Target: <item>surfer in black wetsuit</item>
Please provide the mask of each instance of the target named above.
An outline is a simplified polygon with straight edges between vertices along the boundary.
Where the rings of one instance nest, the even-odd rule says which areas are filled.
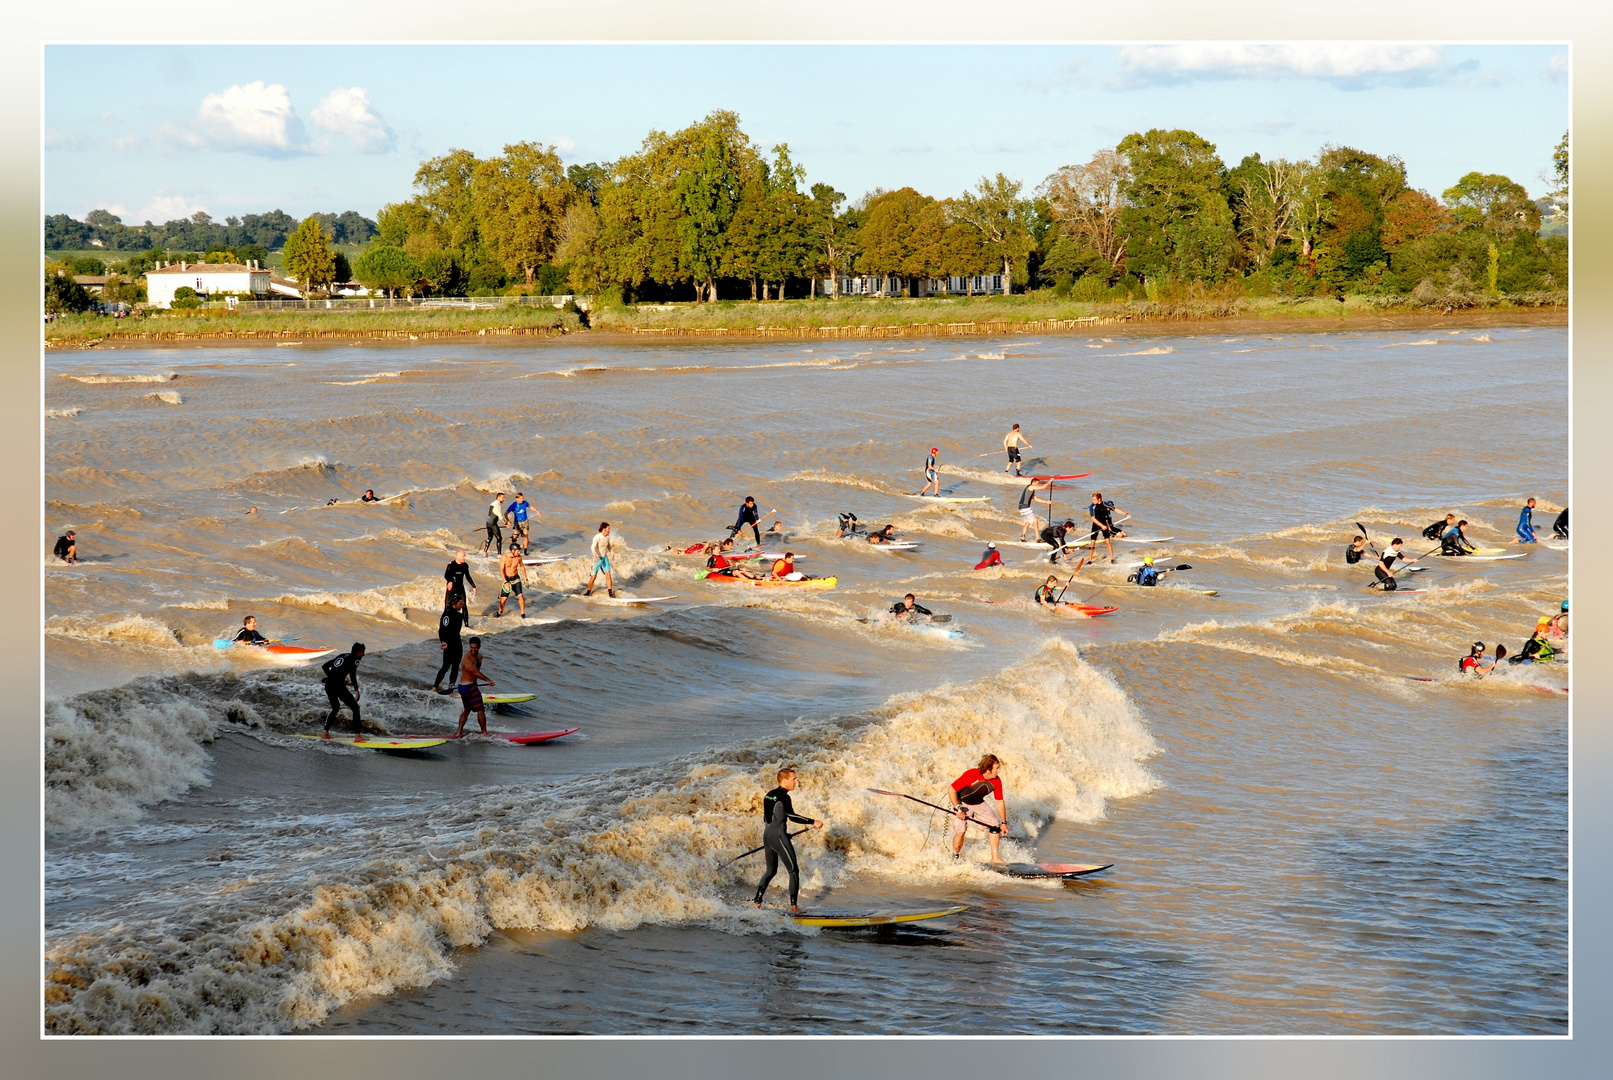
[[[361,695],[356,676],[357,668],[366,651],[364,643],[354,643],[350,651],[342,653],[323,664],[324,686],[331,708],[324,725],[324,737],[329,738],[331,724],[337,719],[342,705],[346,705],[353,714],[355,739],[362,739],[363,732],[358,699]],[[350,683],[352,692],[347,691]]]
[[[1358,534],[1353,539],[1345,554],[1345,560],[1348,565],[1357,565],[1366,553],[1368,537]]]
[[[915,594],[907,593],[903,599],[892,606],[890,613],[900,619],[905,619],[912,622],[918,622],[921,615],[926,622],[934,612],[916,603]]]
[[[1075,527],[1074,520],[1067,520],[1061,525],[1049,525],[1041,530],[1039,536],[1042,542],[1050,545],[1053,550],[1049,560],[1056,563],[1063,553],[1068,542],[1068,537]]]
[[[798,899],[800,878],[798,860],[788,833],[788,824],[794,822],[822,829],[825,822],[798,815],[794,811],[790,793],[797,786],[797,775],[795,769],[785,768],[777,773],[778,786],[766,794],[763,798],[765,869],[752,903],[760,909],[767,888],[778,870],[781,859],[789,875],[789,889],[790,911],[799,913]]]
[[[1468,556],[1477,550],[1467,539],[1463,530],[1468,523],[1467,519],[1460,519],[1443,532],[1440,538],[1442,556]]]
[[[476,586],[467,563],[465,551],[459,549],[445,569],[444,578],[447,582],[445,604],[450,603],[456,595],[462,605],[466,605],[465,585],[469,583],[473,597],[476,593]],[[469,626],[467,606],[464,625]]]
[[[1552,529],[1554,538],[1562,539],[1569,539],[1569,511],[1566,506],[1554,521]]]
[[[432,690],[440,694],[449,694],[456,683],[462,656],[461,629],[467,624],[461,596],[451,594],[439,622],[439,641],[443,656],[442,663],[434,679]],[[445,674],[448,679],[448,687],[444,688],[441,684]]]
[[[1091,533],[1092,547],[1095,555],[1096,542],[1100,539],[1105,543],[1111,563],[1115,561],[1112,540],[1126,535],[1114,520],[1113,514],[1117,509],[1112,502],[1104,500],[1101,492],[1094,492],[1089,509],[1089,515],[1091,522]]]
[[[736,538],[747,526],[752,529],[756,547],[761,547],[761,535],[759,527],[760,516],[753,496],[746,496],[740,509],[735,523],[729,530],[730,536]]]
[[[62,562],[71,564],[79,561],[76,554],[76,534],[74,530],[68,529],[55,543],[53,551],[54,556]]]
[[[243,621],[243,627],[234,635],[233,642],[257,645],[266,645],[271,641],[257,631],[257,621],[255,616],[246,616]]]

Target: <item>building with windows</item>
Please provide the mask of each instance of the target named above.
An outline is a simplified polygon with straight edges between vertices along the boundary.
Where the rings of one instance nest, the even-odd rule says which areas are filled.
[[[231,294],[262,298],[270,293],[270,272],[253,262],[247,265],[232,263],[217,264],[180,262],[161,265],[146,272],[147,297],[152,305],[166,308],[171,306],[176,292],[181,287],[190,287],[199,295],[204,297],[216,294]]]
[[[880,275],[842,276],[838,278],[838,296],[864,296],[897,297],[907,295],[910,282],[912,297],[939,295],[980,295],[999,294],[1003,292],[1003,275],[999,273],[943,278],[908,278]],[[821,279],[817,290],[823,295],[830,295],[831,279]]]

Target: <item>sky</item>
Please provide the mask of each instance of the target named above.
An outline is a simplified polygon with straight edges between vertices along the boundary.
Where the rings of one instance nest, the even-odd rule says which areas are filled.
[[[605,162],[636,151],[649,130],[675,131],[720,108],[739,113],[745,132],[764,150],[784,141],[812,183],[827,182],[854,199],[871,189],[911,186],[935,198],[959,194],[983,176],[1003,172],[1032,190],[1061,165],[1079,163],[1133,131],[1187,127],[1212,142],[1229,167],[1250,153],[1299,160],[1333,143],[1404,159],[1411,184],[1437,195],[1468,172],[1501,173],[1541,196],[1552,152],[1570,120],[1568,45],[1445,45],[1421,43],[1188,43],[1179,44],[974,46],[790,45],[47,46],[44,54],[44,212],[82,216],[107,207],[128,223],[159,222],[204,210],[218,218],[279,208],[294,216],[354,209],[371,218],[383,204],[408,199],[418,163],[456,147],[489,157],[511,142],[553,143],[567,163]]]

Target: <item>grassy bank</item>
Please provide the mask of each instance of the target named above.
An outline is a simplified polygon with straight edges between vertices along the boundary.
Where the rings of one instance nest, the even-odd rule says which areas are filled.
[[[1204,322],[1239,330],[1378,329],[1440,325],[1567,324],[1567,293],[1514,295],[1444,294],[1419,298],[1360,296],[1295,300],[1245,297],[1150,301],[1087,302],[1060,298],[1046,291],[1008,297],[746,301],[605,306],[590,313],[591,335],[722,337],[893,337],[1068,332],[1119,325],[1140,329]],[[510,307],[491,310],[284,310],[257,313],[199,312],[120,320],[90,316],[67,316],[45,326],[46,344],[53,347],[239,340],[403,339],[568,334],[584,329],[576,314],[550,309]]]

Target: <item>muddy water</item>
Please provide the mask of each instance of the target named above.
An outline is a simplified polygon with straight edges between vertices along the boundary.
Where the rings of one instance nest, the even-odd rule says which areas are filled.
[[[47,1012],[54,1031],[603,1032],[1563,1032],[1567,1015],[1567,663],[1461,681],[1454,662],[1474,639],[1515,649],[1567,593],[1568,551],[1507,546],[1522,498],[1536,495],[1543,532],[1566,497],[1566,334],[1553,329],[1456,332],[1100,338],[854,345],[506,346],[197,349],[52,356],[47,361],[47,522],[79,530],[82,566],[46,566]],[[458,706],[429,692],[444,563],[466,546],[479,587],[471,612],[498,687],[538,698],[491,721],[501,731],[581,727],[580,735],[528,748],[488,739],[391,756],[313,743],[326,703],[311,669],[272,667],[211,643],[253,613],[266,633],[320,648],[365,640],[365,720],[393,734],[449,734]],[[1034,550],[1003,544],[1007,567],[973,572],[986,542],[1018,538],[1017,491],[995,447],[1015,420],[1029,436],[1028,471],[1095,474],[1055,490],[1061,518],[1101,487],[1154,542],[1081,568],[1068,597],[1121,609],[1095,620],[1047,615],[1024,604],[1050,568]],[[804,932],[746,904],[759,864],[717,865],[757,843],[759,799],[781,762],[802,768],[796,802],[831,826],[802,840],[804,905],[838,909],[970,904],[962,915],[892,934]],[[935,797],[984,751],[1004,757],[1015,856],[1116,863],[1104,874],[1070,885],[1024,884],[947,857],[941,815],[866,791],[873,786]],[[746,493],[775,514],[807,573],[838,575],[836,590],[771,590],[696,581],[697,559],[666,549],[721,535]],[[1450,509],[1470,519],[1473,539],[1524,559],[1433,564],[1387,597],[1341,555],[1357,523],[1422,553],[1421,527]],[[575,557],[532,571],[526,620],[495,617],[496,569],[478,556],[487,501],[518,489],[541,511],[532,546]],[[612,521],[623,588],[676,599],[639,609],[578,598],[598,521]],[[881,611],[908,590],[963,632],[947,639],[891,624]],[[922,542],[905,554],[833,537],[841,511]],[[1117,588],[1143,553],[1194,566],[1153,591]],[[928,446],[940,446],[943,488],[971,504],[911,500]]]

